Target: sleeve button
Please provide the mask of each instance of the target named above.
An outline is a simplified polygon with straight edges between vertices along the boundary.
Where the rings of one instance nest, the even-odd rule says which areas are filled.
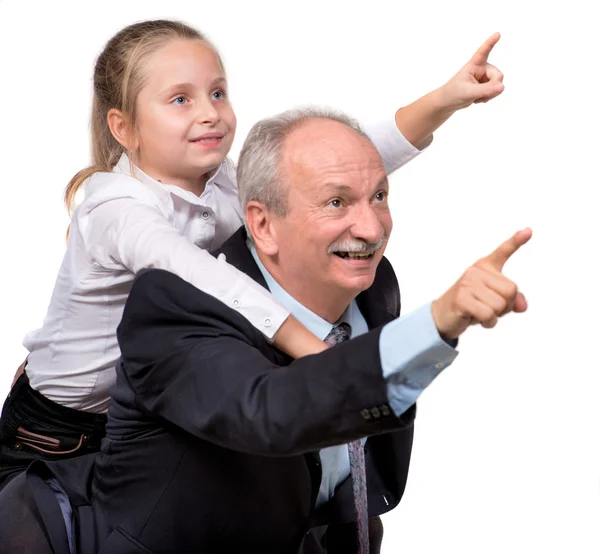
[[[268,318],[267,317],[264,321],[264,325],[267,327],[270,327],[271,325],[271,320]]]
[[[369,410],[365,408],[366,409],[361,410],[360,415],[366,420],[372,419],[371,418],[371,414]]]
[[[379,418],[381,414],[380,413],[379,409],[376,407],[375,407],[371,409],[371,413],[374,418]]]

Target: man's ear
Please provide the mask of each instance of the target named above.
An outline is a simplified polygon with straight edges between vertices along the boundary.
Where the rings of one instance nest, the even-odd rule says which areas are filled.
[[[107,115],[107,123],[113,137],[124,147],[126,151],[133,152],[139,147],[139,143],[128,118],[119,110],[115,109],[110,109]]]
[[[270,256],[275,256],[278,252],[277,234],[274,224],[274,216],[262,203],[255,201],[250,201],[246,206],[246,224],[258,250]]]

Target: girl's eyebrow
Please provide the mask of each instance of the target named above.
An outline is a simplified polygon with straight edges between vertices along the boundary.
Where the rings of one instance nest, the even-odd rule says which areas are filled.
[[[160,92],[167,95],[182,91],[189,91],[194,89],[196,87],[192,83],[186,82],[184,83],[180,83],[170,86],[162,91]],[[224,77],[218,77],[212,81],[209,88],[213,88],[216,86],[221,86],[226,85],[227,81]]]
[[[192,90],[194,88],[192,84],[190,83],[178,83],[162,90],[161,93],[163,93],[167,95],[173,94],[177,92],[186,91]]]

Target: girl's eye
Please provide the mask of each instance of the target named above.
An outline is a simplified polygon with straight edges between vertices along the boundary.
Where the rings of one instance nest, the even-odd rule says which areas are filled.
[[[342,201],[339,199],[333,199],[327,204],[330,206],[334,208],[341,208],[342,206]]]
[[[213,93],[213,98],[216,100],[223,100],[226,96],[226,92],[223,90],[218,90]]]
[[[173,103],[180,105],[185,105],[183,104],[187,103],[187,99],[183,96],[179,96],[173,100]]]

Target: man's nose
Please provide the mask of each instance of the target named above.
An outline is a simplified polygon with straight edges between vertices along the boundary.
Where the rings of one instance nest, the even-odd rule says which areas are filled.
[[[218,111],[213,103],[210,98],[205,98],[199,102],[196,117],[197,122],[203,125],[214,125],[220,120],[220,116]]]
[[[375,243],[383,237],[384,233],[384,229],[381,221],[377,213],[370,204],[356,206],[353,216],[352,234],[355,238],[359,238],[371,243]]]

